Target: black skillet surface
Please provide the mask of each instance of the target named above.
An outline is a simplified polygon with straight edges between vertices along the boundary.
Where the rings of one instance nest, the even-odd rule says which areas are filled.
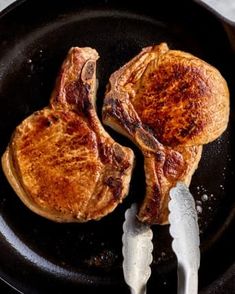
[[[136,54],[145,46],[166,41],[171,48],[189,51],[217,67],[228,81],[232,99],[235,89],[232,80],[235,69],[235,64],[228,40],[221,24],[208,12],[191,1],[161,1],[153,5],[150,0],[140,1],[99,1],[55,1],[30,0],[18,2],[0,15],[0,135],[0,153],[2,154],[16,125],[33,112],[47,105],[58,70],[70,46],[90,46],[96,48],[100,55],[98,66],[99,89],[98,94],[98,109],[100,113],[104,91],[109,75]],[[132,181],[130,195],[113,213],[98,222],[90,222],[86,224],[56,224],[34,214],[25,207],[14,193],[1,171],[0,180],[0,277],[23,293],[47,293],[52,290],[61,293],[96,293],[100,290],[104,293],[129,293],[122,276],[122,266],[121,241],[124,212],[131,203],[144,196],[144,179],[141,154],[127,140],[108,130],[120,142],[133,148],[137,157],[137,164]],[[235,293],[235,286],[226,284],[228,279],[234,280],[235,247],[234,230],[234,199],[233,185],[235,181],[234,170],[234,140],[231,133],[234,128],[233,100],[231,110],[230,124],[225,134],[215,142],[205,146],[200,165],[193,178],[191,190],[202,210],[199,216],[202,258],[199,274],[199,287],[202,293]],[[154,261],[152,265],[152,275],[148,284],[148,293],[176,293],[176,261],[171,249],[171,240],[168,233],[168,226],[162,227],[154,226]]]

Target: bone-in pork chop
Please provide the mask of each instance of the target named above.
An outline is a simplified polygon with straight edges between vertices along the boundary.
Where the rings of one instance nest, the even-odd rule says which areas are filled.
[[[144,164],[146,180],[146,194],[138,215],[141,221],[151,224],[164,224],[168,222],[168,205],[169,191],[179,180],[189,185],[193,174],[197,167],[201,156],[202,145],[211,142],[223,133],[227,126],[229,115],[229,94],[226,82],[217,69],[189,53],[169,49],[166,43],[162,44],[145,48],[137,56],[111,75],[107,89],[103,109],[103,122],[132,140],[142,151],[145,159]]]
[[[66,59],[63,64],[59,75],[48,107],[34,113],[23,121],[16,129],[2,160],[4,171],[10,183],[23,202],[32,210],[40,215],[52,220],[62,222],[83,222],[93,219],[97,220],[114,210],[127,194],[133,166],[134,155],[130,149],[122,146],[112,139],[103,128],[98,118],[95,107],[96,85],[96,62],[98,58],[97,52],[90,48],[81,48],[75,47],[70,50]]]

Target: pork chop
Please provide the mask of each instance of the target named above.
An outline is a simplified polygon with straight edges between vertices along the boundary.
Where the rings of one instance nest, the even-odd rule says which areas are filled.
[[[135,57],[125,65],[111,75],[105,97],[103,109],[103,122],[107,125],[131,139],[141,149],[144,156],[144,163],[146,182],[146,194],[138,214],[140,220],[149,224],[168,224],[168,202],[170,189],[175,186],[178,180],[189,185],[193,174],[197,167],[201,157],[202,145],[211,142],[220,136],[227,127],[229,115],[229,94],[226,82],[217,69],[189,53],[169,49],[166,43],[145,48]]]
[[[100,122],[95,109],[96,85],[96,62],[98,58],[97,52],[90,48],[81,48],[75,47],[70,50],[66,59],[63,64],[50,100],[50,105],[41,110],[37,111],[23,121],[16,129],[12,136],[11,141],[2,159],[3,169],[8,180],[19,197],[30,209],[40,215],[52,220],[60,222],[84,222],[90,220],[97,220],[114,210],[127,194],[133,166],[134,156],[132,150],[117,143],[107,134]]]

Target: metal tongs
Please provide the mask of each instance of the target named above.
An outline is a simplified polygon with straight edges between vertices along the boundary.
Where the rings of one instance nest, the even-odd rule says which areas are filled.
[[[170,192],[169,210],[170,210],[169,218],[170,228],[170,233],[173,238],[172,247],[176,255],[178,262],[178,294],[194,294],[198,293],[198,269],[200,264],[199,235],[198,221],[195,207],[195,203],[193,198],[185,184],[178,182],[176,187],[172,188]],[[125,216],[125,220],[123,226],[123,258],[124,256],[123,267],[124,277],[126,282],[130,288],[132,294],[146,294],[146,285],[151,273],[152,252],[153,248],[152,239],[153,234],[150,226],[142,223],[136,218],[137,208],[137,204],[132,204],[131,208],[126,211]]]

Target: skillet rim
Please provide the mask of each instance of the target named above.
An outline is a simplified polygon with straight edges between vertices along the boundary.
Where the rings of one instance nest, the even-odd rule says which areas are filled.
[[[229,279],[235,277],[235,264],[234,262],[227,270],[223,275],[213,282],[207,287],[204,289],[202,289],[200,293],[212,293],[212,292],[216,286],[222,288],[221,285],[225,283]],[[225,18],[220,14],[214,10],[204,3],[201,2],[197,0],[191,0],[191,2],[195,2],[198,5],[202,7],[206,10],[210,11],[212,17],[214,17],[218,20],[223,21],[221,22],[227,21],[225,22],[233,26],[235,25],[235,22],[230,21]],[[12,11],[16,9],[26,2],[32,2],[29,0],[16,0],[15,2],[11,4],[0,12],[0,19],[1,19],[6,15]],[[6,280],[1,277],[0,278],[1,280],[17,291],[21,292],[17,289],[10,283]]]

